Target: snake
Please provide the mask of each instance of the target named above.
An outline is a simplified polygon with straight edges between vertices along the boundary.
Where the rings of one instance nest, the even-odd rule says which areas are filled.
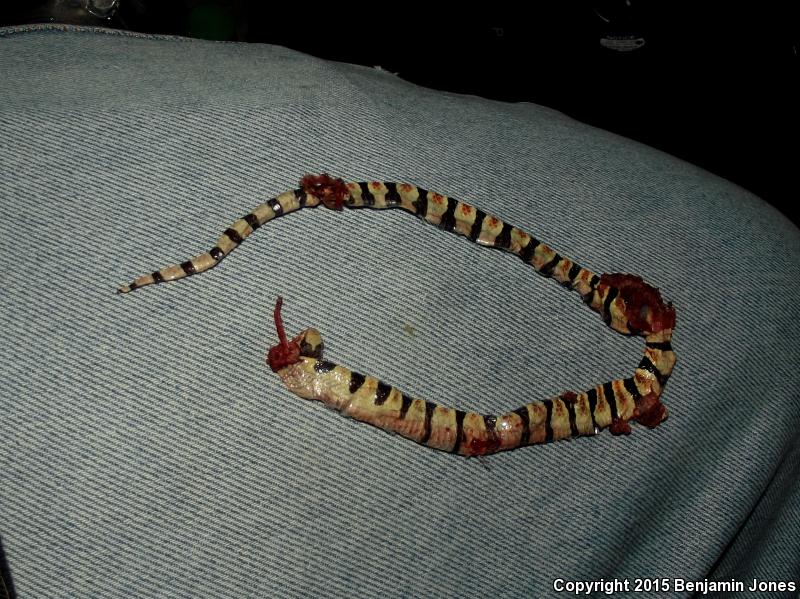
[[[324,174],[303,176],[298,187],[264,202],[230,225],[208,252],[139,277],[117,289],[123,294],[148,286],[185,278],[214,268],[256,230],[269,221],[304,208],[322,206],[339,212],[345,208],[400,209],[482,246],[495,248],[514,254],[540,274],[577,293],[589,308],[599,314],[608,327],[619,334],[644,338],[643,355],[631,376],[601,383],[588,390],[562,392],[550,398],[530,402],[498,416],[462,410],[413,397],[375,377],[364,375],[323,358],[324,345],[319,331],[309,327],[289,340],[282,321],[282,298],[278,296],[273,313],[278,342],[268,350],[266,361],[288,390],[302,399],[316,400],[346,416],[435,449],[462,456],[480,456],[527,446],[596,435],[607,428],[615,436],[631,434],[631,422],[653,429],[667,419],[668,412],[660,397],[677,361],[671,340],[677,316],[673,303],[664,301],[659,290],[636,275],[624,273],[595,273],[564,256],[530,234],[465,202],[411,184],[380,181],[350,182]]]

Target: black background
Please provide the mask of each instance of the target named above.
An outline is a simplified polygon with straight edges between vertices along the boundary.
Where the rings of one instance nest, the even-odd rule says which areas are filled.
[[[210,39],[279,44],[325,58],[385,68],[403,78],[428,87],[510,101],[527,101],[552,107],[585,122],[653,146],[713,172],[756,193],[798,222],[793,210],[800,193],[798,181],[798,87],[800,35],[795,3],[691,3],[627,0],[533,3],[525,11],[461,6],[459,14],[435,14],[436,5],[376,5],[348,13],[335,4],[319,7],[230,0],[121,0],[108,19],[85,10],[88,4],[111,4],[114,0],[50,0],[42,2],[21,2],[0,11],[0,24],[53,21],[116,27],[140,32],[173,34]],[[638,45],[635,50],[619,51],[605,47],[610,44]]]

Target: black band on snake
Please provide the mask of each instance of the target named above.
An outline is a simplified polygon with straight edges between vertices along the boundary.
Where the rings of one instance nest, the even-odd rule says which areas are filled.
[[[398,434],[429,447],[465,456],[483,455],[534,444],[596,434],[607,427],[614,435],[629,434],[631,420],[652,428],[667,418],[667,409],[659,400],[677,359],[670,343],[675,321],[675,309],[663,301],[658,290],[633,274],[595,274],[565,257],[527,233],[466,203],[405,183],[377,182],[348,183],[324,175],[303,177],[300,188],[282,194],[262,204],[227,228],[209,252],[140,277],[117,290],[123,294],[144,286],[184,278],[213,268],[258,228],[273,218],[304,208],[322,205],[335,210],[345,208],[398,208],[411,213],[447,231],[455,232],[481,245],[498,248],[519,256],[539,273],[552,278],[568,289],[575,290],[589,307],[600,314],[608,326],[621,334],[645,337],[644,355],[631,376],[607,382],[585,391],[567,391],[547,400],[531,402],[499,416],[466,412],[412,397],[379,380],[323,360],[321,334],[309,328],[290,340],[286,337],[281,316],[282,301],[279,297],[273,314],[280,342],[269,350],[267,361],[289,390],[302,398],[318,400],[348,416]]]

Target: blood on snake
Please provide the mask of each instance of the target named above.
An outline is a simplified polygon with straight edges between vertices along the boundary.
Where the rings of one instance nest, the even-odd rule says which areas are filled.
[[[323,359],[321,335],[314,329],[306,329],[289,341],[282,324],[282,298],[278,298],[273,314],[280,343],[269,349],[267,362],[289,390],[300,397],[320,401],[345,415],[402,436],[429,447],[464,456],[485,455],[529,445],[596,434],[607,427],[613,435],[630,434],[632,421],[653,429],[667,418],[667,409],[659,400],[677,359],[670,342],[676,319],[673,304],[664,302],[659,291],[635,275],[617,273],[597,275],[565,257],[526,232],[464,202],[409,184],[377,181],[347,183],[324,174],[303,176],[298,187],[261,204],[226,229],[209,252],[139,277],[118,289],[119,294],[201,273],[217,265],[257,229],[272,219],[306,207],[325,206],[336,211],[346,208],[402,209],[444,229],[464,236],[478,244],[516,254],[540,274],[554,279],[566,288],[577,292],[591,309],[599,313],[608,327],[622,334],[640,336],[645,340],[644,355],[631,376],[606,382],[585,391],[565,391],[552,398],[528,403],[501,415],[484,415],[443,406],[412,397],[373,377],[363,375]]]

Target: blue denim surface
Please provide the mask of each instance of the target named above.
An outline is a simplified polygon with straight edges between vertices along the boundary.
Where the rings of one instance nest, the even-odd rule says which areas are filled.
[[[0,307],[5,360],[0,361],[0,533],[20,597],[351,597],[537,597],[553,594],[552,581],[649,578],[800,580],[800,493],[798,489],[800,233],[787,219],[748,192],[672,157],[531,104],[514,105],[422,89],[381,71],[319,60],[280,47],[213,43],[44,26],[0,30]],[[639,273],[677,306],[677,367],[663,397],[672,417],[653,432],[637,426],[629,438],[602,436],[468,460],[425,449],[291,396],[262,362],[275,338],[270,312],[276,295],[284,295],[287,326],[293,333],[311,324],[323,331],[329,358],[433,401],[495,414],[528,401],[633,373],[643,342],[613,334],[579,299],[505,253],[484,249],[397,212],[307,210],[269,223],[212,272],[176,283],[115,296],[119,283],[208,249],[226,226],[257,204],[295,186],[300,175],[324,171],[346,178],[407,181],[469,202],[518,225],[594,271]]]

